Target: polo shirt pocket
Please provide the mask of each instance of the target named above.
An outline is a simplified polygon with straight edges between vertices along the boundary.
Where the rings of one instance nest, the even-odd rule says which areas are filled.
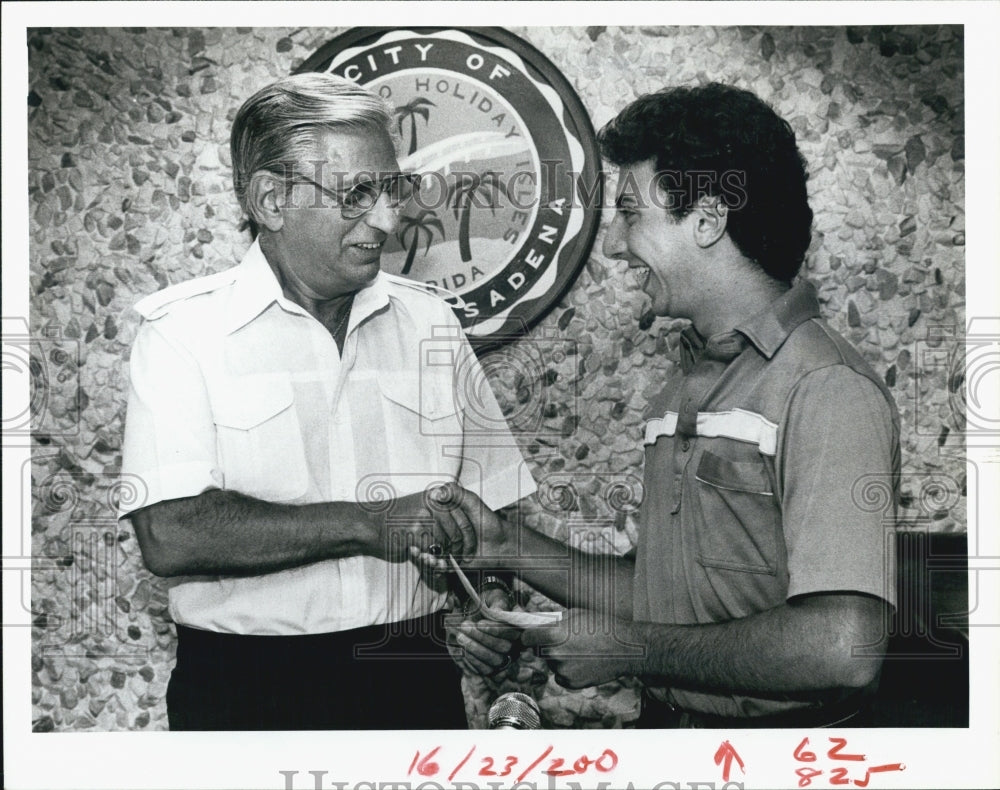
[[[701,455],[695,476],[699,503],[696,530],[699,563],[705,567],[762,574],[775,575],[778,559],[778,534],[780,526],[780,516],[763,460],[758,457],[738,460],[723,457],[706,450]]]
[[[227,491],[234,490],[266,501],[279,502],[293,500],[305,494],[309,479],[303,436],[295,405],[292,383],[286,378],[260,380],[255,377],[251,380],[237,381],[217,393],[212,401],[220,456]]]

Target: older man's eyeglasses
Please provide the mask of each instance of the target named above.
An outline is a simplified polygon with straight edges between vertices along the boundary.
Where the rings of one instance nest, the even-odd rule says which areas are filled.
[[[330,189],[313,180],[300,175],[291,183],[300,183],[312,185],[333,202],[334,206],[340,208],[342,217],[348,220],[357,219],[375,207],[382,194],[388,194],[390,208],[395,210],[400,208],[411,199],[419,190],[423,174],[415,173],[394,173],[375,180],[361,180],[352,187],[341,190]]]

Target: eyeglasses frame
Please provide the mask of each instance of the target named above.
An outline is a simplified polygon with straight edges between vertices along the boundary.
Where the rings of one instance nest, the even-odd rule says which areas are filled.
[[[341,190],[333,190],[303,175],[294,176],[289,184],[306,184],[314,186],[325,196],[334,201],[334,207],[340,207],[342,219],[353,220],[362,217],[376,206],[380,197],[388,191],[393,183],[402,180],[408,182],[411,186],[413,191],[407,200],[418,191],[424,174],[412,172],[406,173],[401,172],[386,175],[377,180],[362,181],[351,187]],[[371,205],[358,210],[345,204],[343,196],[355,191],[362,187],[374,185],[377,182],[380,190]],[[390,203],[392,210],[398,210],[405,201],[394,204]]]

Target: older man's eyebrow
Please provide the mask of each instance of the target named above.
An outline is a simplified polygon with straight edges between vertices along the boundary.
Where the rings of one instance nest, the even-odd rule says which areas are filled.
[[[617,196],[615,200],[615,208],[635,208],[638,204],[636,199],[631,193],[622,193]]]

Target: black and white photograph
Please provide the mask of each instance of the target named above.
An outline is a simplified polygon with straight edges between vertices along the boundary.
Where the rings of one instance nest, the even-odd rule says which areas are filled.
[[[311,788],[984,787],[999,783],[997,498],[999,433],[1000,309],[996,299],[1000,3],[370,3],[33,3],[4,5],[3,147],[4,747],[8,788],[212,787]]]

